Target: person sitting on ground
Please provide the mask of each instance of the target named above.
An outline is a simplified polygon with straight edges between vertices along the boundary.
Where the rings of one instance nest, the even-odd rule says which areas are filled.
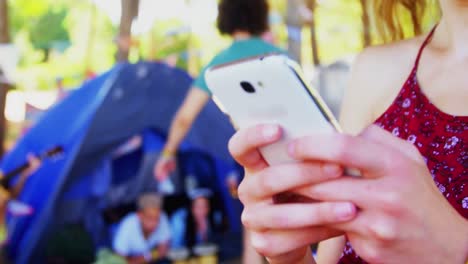
[[[191,202],[189,210],[183,209],[175,212],[171,219],[171,225],[173,233],[173,238],[171,242],[171,247],[175,249],[182,248],[187,248],[191,249],[197,245],[212,244],[216,243],[216,233],[219,233],[222,228],[222,219],[219,218],[213,210],[211,203],[212,191],[204,188],[200,188],[192,191],[189,195]]]
[[[168,219],[166,215],[162,210],[162,197],[156,194],[149,193],[141,196],[138,201],[138,212],[130,214],[123,219],[118,229],[113,242],[113,248],[116,253],[124,257],[131,264],[154,262],[162,261],[166,256],[171,236],[170,228]]]

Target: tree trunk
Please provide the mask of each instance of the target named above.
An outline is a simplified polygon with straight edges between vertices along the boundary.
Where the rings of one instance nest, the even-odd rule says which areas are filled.
[[[128,57],[131,44],[131,29],[132,23],[134,19],[138,14],[139,0],[121,0],[121,4],[122,8],[120,24],[119,35],[117,42],[118,46],[117,61],[128,61]]]
[[[309,5],[311,10],[314,15],[310,23],[311,37],[312,54],[313,58],[313,63],[315,66],[319,66],[321,64],[318,50],[319,50],[317,38],[316,29],[316,15],[315,17],[316,9],[316,0],[309,0]]]
[[[372,43],[370,28],[370,22],[368,1],[366,0],[360,0],[362,9],[362,15],[361,15],[363,30],[363,43],[364,47],[367,47],[371,45]]]
[[[4,143],[6,135],[6,125],[5,114],[6,96],[9,86],[5,84],[0,83],[0,156],[3,156],[5,150],[4,147]],[[8,16],[8,5],[7,0],[0,0],[0,44],[5,43],[9,43],[10,41],[9,29]],[[0,76],[2,73],[2,69],[0,69]]]
[[[303,22],[299,13],[300,5],[303,4],[300,0],[288,0],[287,3],[287,11],[286,20],[288,32],[288,52],[291,57],[295,60],[300,63],[302,56],[301,50],[302,42],[301,29],[302,31]]]
[[[9,32],[8,13],[8,7],[7,0],[0,0],[0,43],[9,43],[10,41]]]

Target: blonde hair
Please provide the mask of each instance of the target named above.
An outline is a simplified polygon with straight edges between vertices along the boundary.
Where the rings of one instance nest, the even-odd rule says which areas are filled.
[[[378,35],[383,42],[388,42],[400,40],[422,34],[426,30],[428,25],[432,25],[440,18],[440,9],[437,0],[371,0],[372,6],[373,17]]]
[[[144,210],[148,208],[156,208],[161,209],[163,205],[163,200],[161,196],[157,194],[153,193],[145,193],[147,194],[143,194],[138,200],[138,210]]]

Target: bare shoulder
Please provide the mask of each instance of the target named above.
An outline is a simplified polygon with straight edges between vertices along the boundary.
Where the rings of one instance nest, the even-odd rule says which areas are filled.
[[[357,78],[357,80],[366,81],[360,84],[369,84],[362,86],[364,89],[369,89],[377,93],[385,92],[388,88],[391,90],[399,90],[401,86],[410,73],[414,65],[420,46],[422,42],[422,37],[412,39],[384,45],[374,46],[365,49],[356,59],[353,73]]]
[[[369,125],[388,108],[400,90],[403,84],[410,74],[415,62],[419,48],[423,42],[424,36],[394,43],[383,45],[368,47],[357,56],[354,62],[349,86],[345,94],[342,113],[342,122],[347,130],[353,133],[357,133],[361,130]]]

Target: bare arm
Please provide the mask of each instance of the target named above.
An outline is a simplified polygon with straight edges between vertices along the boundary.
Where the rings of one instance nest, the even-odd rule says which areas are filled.
[[[22,173],[19,178],[16,184],[12,187],[11,192],[11,198],[14,199],[18,198],[18,197],[22,191],[29,176],[28,174]]]
[[[351,76],[348,87],[346,91],[343,99],[340,117],[340,123],[345,133],[357,135],[365,128],[372,123],[372,111],[373,93],[369,92],[366,86],[369,82],[366,61],[368,56],[365,52],[357,57],[352,69]],[[319,243],[316,260],[318,264],[333,264],[338,263],[344,248],[346,241],[345,236],[340,236]]]
[[[344,94],[340,116],[340,123],[345,133],[356,135],[358,134],[373,122],[373,107],[376,95],[375,91],[372,91],[372,87],[368,87],[370,82],[369,77],[374,72],[367,70],[368,66],[367,60],[371,59],[365,51],[357,57],[352,68],[351,75],[348,86]]]
[[[169,131],[168,139],[164,147],[164,151],[168,153],[175,153],[179,147],[181,143],[190,129],[194,121],[200,112],[206,104],[210,98],[209,94],[193,86],[188,93],[183,103],[176,114]]]
[[[20,175],[17,183],[12,187],[11,191],[11,195],[13,199],[16,199],[21,193],[24,187],[26,182],[31,175],[35,172],[37,171],[41,164],[41,162],[38,158],[31,154],[28,154],[28,159],[29,165],[27,169],[23,171]]]

